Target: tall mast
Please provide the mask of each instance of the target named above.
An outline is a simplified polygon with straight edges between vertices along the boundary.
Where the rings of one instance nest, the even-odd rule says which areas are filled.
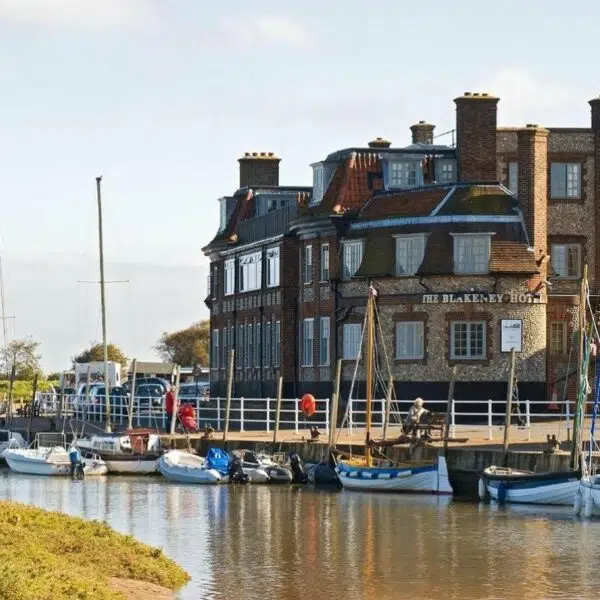
[[[106,432],[111,432],[110,413],[110,397],[108,367],[108,347],[106,333],[106,314],[105,291],[104,265],[103,242],[103,226],[102,215],[101,184],[102,176],[96,177],[97,191],[98,217],[99,249],[100,283],[101,297],[102,331],[104,366],[104,375],[106,422],[105,427]]]
[[[370,446],[371,414],[372,416],[372,394],[374,346],[374,313],[373,307],[374,299],[374,289],[369,285],[369,293],[367,305],[367,320],[366,318],[367,334],[366,379],[366,439],[365,454],[367,466],[371,466],[372,460]]]
[[[5,305],[4,280],[3,276],[2,259],[0,255],[0,304],[2,315],[3,346],[6,354],[6,351],[8,342],[7,327],[6,321],[7,319]]]
[[[583,373],[584,361],[584,346],[586,319],[587,297],[587,275],[588,269],[587,264],[584,267],[579,296],[579,329],[578,352],[578,375],[577,400],[575,410],[573,428],[573,443],[571,457],[572,468],[576,471],[579,467],[580,458],[582,447],[582,420],[584,413],[585,402],[587,393],[587,373]]]

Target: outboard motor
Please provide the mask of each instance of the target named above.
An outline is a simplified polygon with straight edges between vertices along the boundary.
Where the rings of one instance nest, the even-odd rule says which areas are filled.
[[[293,483],[307,483],[308,479],[308,476],[305,470],[302,462],[299,456],[294,452],[290,452],[289,455],[290,462],[290,466],[293,476]]]
[[[228,471],[229,481],[232,483],[240,483],[242,484],[249,483],[250,479],[243,471],[242,462],[240,458],[234,454],[231,459],[228,467]]]
[[[85,475],[80,453],[77,447],[72,446],[68,453],[71,465],[71,475],[73,479],[83,479]]]

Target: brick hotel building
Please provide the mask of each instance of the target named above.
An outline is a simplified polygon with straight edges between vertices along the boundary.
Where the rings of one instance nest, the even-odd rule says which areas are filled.
[[[421,121],[411,127],[412,144],[398,148],[378,137],[365,146],[338,150],[312,165],[313,187],[279,185],[279,159],[271,153],[248,153],[240,159],[240,186],[232,195],[220,198],[220,229],[204,250],[211,263],[210,289],[206,302],[211,312],[211,388],[214,395],[225,395],[228,350],[235,347],[234,396],[274,397],[277,377],[283,375],[285,398],[310,392],[321,398],[331,395],[336,358],[343,358],[342,393],[346,394],[354,371],[369,283],[378,290],[378,309],[398,398],[444,399],[452,366],[458,365],[456,398],[503,398],[506,392],[508,347],[517,346],[517,374],[522,398],[545,399],[563,387],[568,369],[570,348],[578,317],[578,293],[584,262],[588,265],[591,292],[597,294],[600,281],[600,250],[595,243],[600,225],[600,98],[591,101],[591,128],[497,127],[498,98],[482,93],[466,93],[456,99],[456,145],[435,144],[434,125]],[[571,389],[576,385],[572,376],[566,380]],[[364,378],[359,369],[359,392]]]

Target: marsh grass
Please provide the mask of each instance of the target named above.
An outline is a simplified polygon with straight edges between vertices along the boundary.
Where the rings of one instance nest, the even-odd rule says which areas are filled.
[[[174,590],[185,584],[190,578],[178,565],[163,555],[160,549],[144,545],[130,536],[119,534],[103,523],[85,520],[14,503],[0,502],[0,599],[7,600],[110,600],[125,598],[120,594],[110,589],[109,578],[127,578],[156,584]]]

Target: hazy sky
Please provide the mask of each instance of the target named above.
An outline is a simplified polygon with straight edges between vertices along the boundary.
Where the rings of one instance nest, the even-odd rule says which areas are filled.
[[[107,279],[128,279],[132,282],[107,286],[109,337],[131,356],[153,359],[152,345],[163,330],[183,327],[208,315],[204,303],[207,268],[200,249],[214,234],[218,219],[217,198],[236,189],[238,178],[236,159],[246,151],[275,151],[281,158],[281,183],[310,185],[310,163],[339,148],[362,144],[379,135],[399,145],[409,141],[409,126],[421,118],[437,124],[438,133],[454,127],[454,97],[466,91],[486,91],[500,95],[499,123],[588,126],[588,99],[600,93],[593,51],[600,10],[593,2],[548,0],[431,2],[335,0],[206,2],[199,0],[0,0],[0,195],[2,206],[0,225],[8,315],[16,315],[13,332],[41,340],[44,366],[49,369],[67,368],[70,357],[90,341],[100,339],[98,286],[76,282],[97,279],[97,220],[94,177],[103,173]]]

